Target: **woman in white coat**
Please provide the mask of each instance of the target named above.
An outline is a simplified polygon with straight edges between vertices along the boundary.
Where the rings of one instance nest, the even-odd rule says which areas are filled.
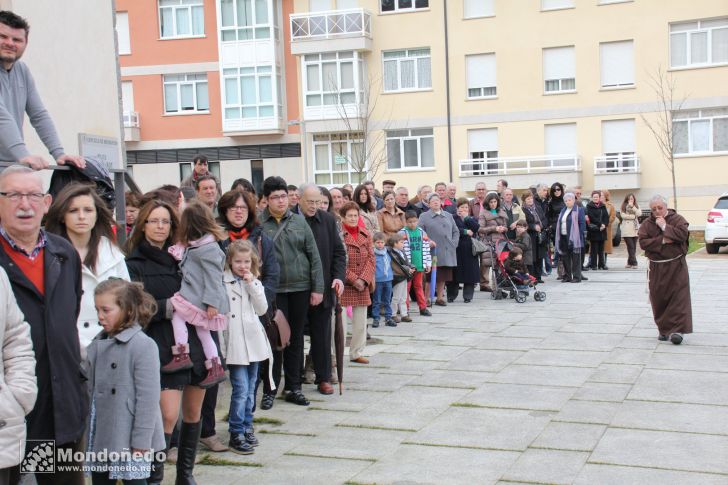
[[[255,403],[255,390],[260,362],[268,360],[269,380],[271,387],[275,387],[272,376],[273,356],[269,341],[258,317],[266,313],[268,306],[263,285],[258,278],[260,274],[260,260],[256,250],[249,240],[235,240],[227,248],[227,269],[224,275],[224,281],[230,306],[228,317],[228,328],[223,334],[226,343],[221,346],[229,370],[232,389],[229,417],[230,450],[240,454],[251,454],[258,441],[253,432],[253,410]]]
[[[96,193],[94,185],[73,183],[64,187],[52,204],[47,215],[46,230],[65,238],[77,249],[82,261],[82,281],[83,293],[77,325],[82,352],[85,356],[85,349],[101,330],[94,304],[94,290],[99,283],[110,278],[130,279],[123,253],[114,242],[115,238],[112,229],[114,221],[110,210]]]
[[[35,358],[30,335],[30,328],[18,306],[6,272],[0,266],[0,417],[0,483],[10,483],[17,469],[12,469],[20,462],[25,446],[26,430],[25,417],[33,408],[37,395],[37,387],[35,373]]]

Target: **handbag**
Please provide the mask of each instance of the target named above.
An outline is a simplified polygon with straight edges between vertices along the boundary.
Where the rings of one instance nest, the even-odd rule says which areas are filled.
[[[290,336],[291,332],[289,324],[285,316],[281,310],[276,307],[274,302],[267,312],[263,315],[259,317],[270,343],[272,350],[281,351],[290,344]]]
[[[472,252],[473,256],[477,256],[489,250],[488,246],[483,242],[477,238],[471,236],[472,244]]]

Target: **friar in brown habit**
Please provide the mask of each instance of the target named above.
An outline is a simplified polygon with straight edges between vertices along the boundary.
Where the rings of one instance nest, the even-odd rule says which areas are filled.
[[[659,331],[659,340],[665,341],[669,340],[674,344],[680,344],[683,339],[683,334],[692,333],[692,315],[689,276],[686,258],[688,249],[689,223],[672,209],[668,209],[666,200],[660,196],[654,196],[650,202],[651,216],[641,224],[638,233],[639,242],[649,261],[648,278],[650,300],[655,321]]]

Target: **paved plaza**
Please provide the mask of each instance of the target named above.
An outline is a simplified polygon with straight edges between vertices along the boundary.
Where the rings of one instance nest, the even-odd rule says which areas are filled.
[[[728,254],[707,257],[703,251],[689,257],[695,332],[680,346],[658,341],[646,293],[645,259],[640,259],[641,270],[624,270],[625,258],[610,257],[610,271],[588,272],[589,282],[563,285],[552,276],[542,288],[549,294],[545,302],[492,301],[488,293],[477,293],[472,304],[460,302],[433,310],[433,318],[416,317],[414,323],[370,330],[382,343],[366,347],[371,365],[346,364],[344,395],[321,396],[312,385],[303,388],[312,405],[302,408],[277,399],[273,410],[256,412],[256,427],[261,443],[252,456],[200,451],[203,461],[196,469],[198,483],[220,485],[245,483],[266,484],[423,484],[550,483],[559,484],[728,484],[728,297]],[[218,433],[227,442],[226,410],[229,388],[220,395]],[[173,471],[165,483],[172,483]]]

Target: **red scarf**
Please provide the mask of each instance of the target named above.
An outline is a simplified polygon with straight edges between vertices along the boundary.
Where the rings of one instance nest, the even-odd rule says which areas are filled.
[[[243,239],[244,240],[248,239],[249,233],[249,231],[244,227],[238,230],[229,229],[228,232],[231,241],[239,240]]]
[[[359,231],[359,227],[357,226],[350,226],[346,224],[343,225],[346,231],[350,234],[352,238],[356,239],[357,235]]]

